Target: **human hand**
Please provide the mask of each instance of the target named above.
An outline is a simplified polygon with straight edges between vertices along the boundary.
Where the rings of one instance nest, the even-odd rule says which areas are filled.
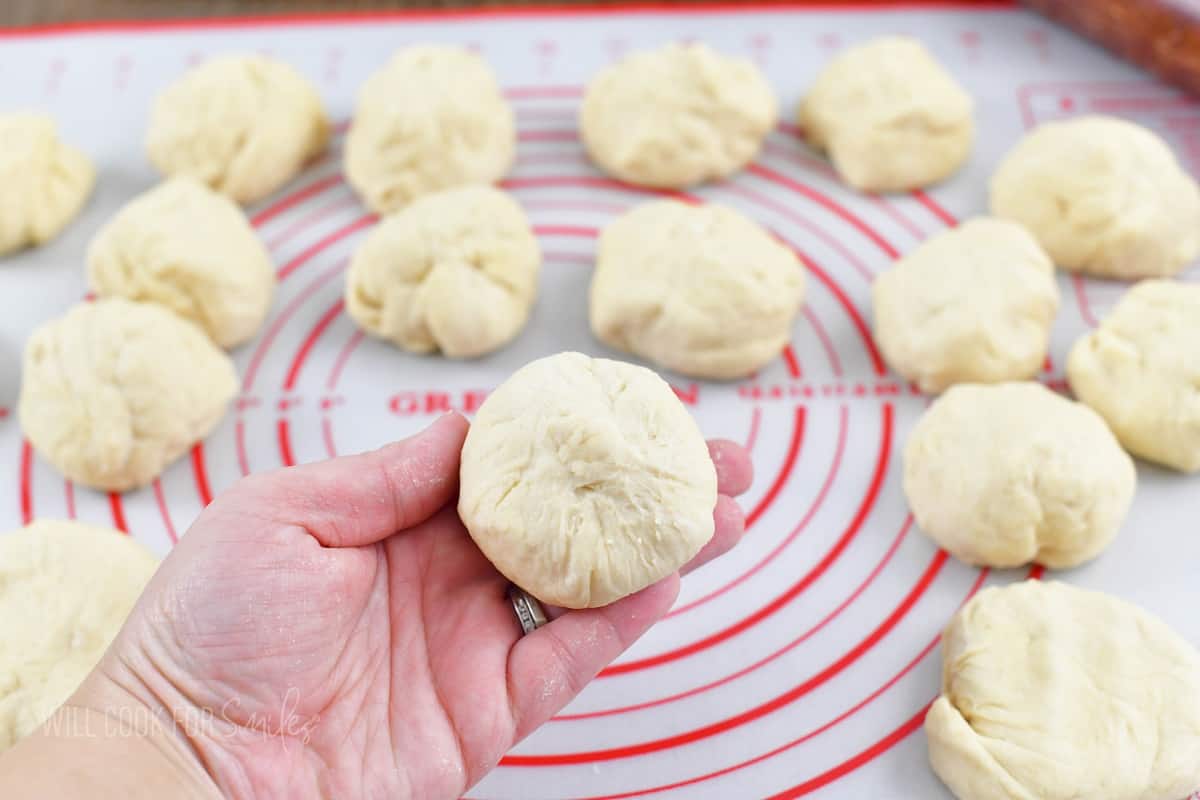
[[[599,672],[668,611],[679,589],[676,575],[604,608],[566,612],[524,638],[505,593],[508,583],[476,548],[455,512],[459,455],[469,423],[459,415],[446,415],[419,435],[370,453],[249,477],[221,496],[203,513],[163,564],[103,661],[72,702],[108,706],[116,696],[139,704],[174,725],[183,743],[227,797],[457,798],[495,766],[504,753],[566,704]],[[696,568],[734,546],[744,530],[743,514],[732,498],[750,484],[751,468],[746,452],[732,442],[710,442],[720,488],[714,537],[681,573]]]

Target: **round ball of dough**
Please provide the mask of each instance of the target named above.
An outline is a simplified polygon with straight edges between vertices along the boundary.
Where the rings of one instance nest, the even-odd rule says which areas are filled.
[[[57,235],[80,211],[94,184],[95,172],[91,163],[83,153],[61,142],[54,121],[46,116],[29,113],[0,114],[0,254],[44,243]]]
[[[1200,192],[1195,181],[1179,165],[1166,143],[1154,132],[1122,119],[1090,115],[1069,121],[1045,123],[1024,137],[1000,164],[989,185],[992,214],[1014,220],[1029,228],[1059,267],[1102,277],[1125,279],[1174,275],[1200,253]]]
[[[1142,281],[1128,291],[1095,331],[1082,337],[1072,348],[1067,365],[1069,383],[1076,396],[1102,416],[1125,447],[1137,456],[1185,472],[1200,472],[1200,286],[1164,280]]]
[[[591,158],[604,171],[624,181],[645,186],[680,188],[733,175],[753,159],[777,121],[777,102],[771,88],[757,67],[749,61],[721,55],[702,44],[685,45],[671,44],[655,50],[636,53],[599,73],[588,85],[581,112],[581,136]]]
[[[493,392],[481,406],[462,449],[459,513],[476,544],[501,573],[543,602],[575,609],[606,605],[666,577],[688,562],[713,535],[717,487],[716,472],[699,429],[669,386],[650,370],[630,364],[563,352],[525,365]]]
[[[610,223],[602,232],[590,293],[590,321],[593,332],[602,342],[683,374],[704,378],[731,379],[751,374],[777,356],[786,343],[803,298],[804,272],[795,254],[752,221],[732,209],[714,204],[697,206],[664,199],[640,205]]]
[[[938,393],[953,384],[967,382],[991,383],[1031,378],[1042,368],[1049,344],[1050,330],[1060,302],[1053,264],[1029,233],[1015,223],[991,218],[975,218],[929,239],[874,280],[873,293],[876,341],[891,367],[928,393]]]
[[[457,47],[425,45],[402,49],[384,68],[371,76],[360,89],[355,115],[345,143],[345,170],[348,180],[369,207],[380,214],[395,211],[421,195],[464,184],[493,183],[508,173],[515,156],[516,137],[514,115],[486,61],[471,51]]]
[[[452,357],[470,358],[494,351],[515,337],[524,328],[536,296],[541,260],[540,249],[523,211],[510,196],[491,187],[478,186],[454,189],[423,197],[398,213],[383,220],[356,251],[347,274],[346,307],[352,318],[368,333],[389,340],[405,350],[421,353],[437,351]]]
[[[154,556],[129,537],[111,529],[64,521],[39,520],[21,529],[0,535],[0,613],[5,625],[5,646],[0,649],[0,752],[7,749],[41,725],[76,690],[113,640],[158,564]]]
[[[1183,798],[1200,786],[1200,653],[1160,619],[1120,599],[1056,582],[1025,581],[1000,588],[985,588],[954,617],[944,635],[942,692],[925,719],[931,766],[959,800],[1141,800]]]
[[[239,385],[231,360],[197,326],[156,305],[114,298],[76,305],[66,315],[41,326],[31,335],[25,350],[19,412],[22,429],[38,453],[73,481],[101,490],[122,491],[146,485],[216,426]]]
[[[904,453],[903,488],[919,528],[953,555],[970,564],[1004,568],[1035,562],[1051,568],[1068,568],[1097,556],[1114,538],[1131,505],[1136,483],[1135,466],[1097,414],[1035,382],[986,385],[963,384],[953,387],[932,404],[913,430]]]
[[[153,107],[147,139],[148,157],[166,176],[190,176],[246,205],[267,196],[295,176],[309,159],[324,149],[329,137],[329,125],[316,90],[297,70],[285,63],[259,55],[230,55],[216,58],[191,69],[159,95]]]
[[[221,347],[232,347],[247,341],[259,330],[269,310],[276,282],[274,269],[267,252],[241,210],[232,200],[189,178],[173,178],[132,200],[94,237],[87,254],[89,284],[98,296],[122,296],[132,300],[155,302],[200,325]]]
[[[881,37],[850,48],[832,60],[819,75],[799,108],[799,122],[810,145],[827,152],[836,170],[848,184],[863,191],[903,191],[934,184],[955,172],[967,159],[974,136],[972,98],[917,40],[905,37]]]

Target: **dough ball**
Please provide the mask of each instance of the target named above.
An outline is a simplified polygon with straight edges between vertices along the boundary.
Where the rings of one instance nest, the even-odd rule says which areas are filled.
[[[591,158],[602,170],[628,183],[658,187],[683,187],[730,176],[753,159],[777,121],[777,102],[771,88],[758,68],[750,61],[721,55],[702,44],[685,45],[671,44],[655,50],[636,53],[599,73],[587,87],[581,113],[581,136]]]
[[[985,588],[956,615],[943,636],[943,690],[924,721],[933,770],[960,800],[1180,800],[1200,786],[1200,653],[1159,619],[1120,599],[1054,582],[1026,581],[1001,588]]]
[[[1082,337],[1072,348],[1066,370],[1073,393],[1082,401],[1097,411],[1107,422],[1126,449],[1140,457],[1185,472],[1200,472],[1200,286],[1162,280],[1142,281],[1128,291],[1096,330]]]
[[[904,191],[934,184],[955,172],[967,158],[974,138],[973,99],[917,40],[899,36],[878,38],[850,48],[833,59],[819,75],[800,106],[799,122],[810,145],[827,152],[836,170],[847,183],[862,191]]]
[[[918,526],[939,545],[966,563],[1002,568],[1036,562],[1051,568],[1068,568],[1095,557],[1112,541],[1125,518],[1133,498],[1136,482],[1135,467],[1100,417],[1089,408],[1058,395],[1036,382],[987,385],[963,384],[951,388],[930,407],[913,430],[904,453],[903,488]]]
[[[4,647],[0,647],[0,752],[35,730],[66,701],[96,664],[124,622],[157,565],[157,558],[129,537],[111,529],[64,521],[39,520],[21,529],[0,535],[0,616],[5,622]]]
[[[891,367],[928,393],[937,393],[958,382],[990,383],[1034,377],[1041,368],[1049,346],[1050,329],[1060,302],[1053,264],[1029,233],[1015,223],[991,218],[976,218],[932,237],[877,278],[872,289],[877,343]]]
[[[191,176],[245,205],[264,198],[294,177],[309,159],[326,148],[330,127],[316,90],[308,80],[288,64],[259,55],[230,55],[219,57],[195,67],[160,94],[153,107],[147,141],[149,158],[165,176]]]
[[[683,374],[705,378],[730,379],[751,374],[777,356],[787,341],[804,295],[804,272],[795,254],[751,220],[729,208],[713,204],[698,206],[667,200],[644,203],[610,223],[602,232],[590,294],[590,321],[593,332],[602,342]]]
[[[43,243],[54,237],[79,213],[94,184],[95,170],[85,154],[59,141],[55,122],[47,116],[29,113],[0,114],[0,255]]]
[[[173,178],[132,200],[94,237],[88,252],[88,278],[92,289],[100,296],[121,296],[134,300],[158,303],[201,326],[221,347],[232,347],[251,339],[261,326],[269,310],[276,282],[274,269],[267,252],[239,207],[229,199],[190,178]]]
[[[459,514],[478,547],[506,577],[544,602],[572,609],[607,605],[670,575],[690,560],[713,535],[718,480],[702,434],[668,384],[647,368],[575,353],[562,353],[529,363],[497,388],[480,407],[462,450]]]
[[[369,207],[380,214],[397,210],[421,195],[464,184],[493,183],[506,175],[515,158],[516,135],[513,111],[503,96],[492,71],[484,59],[464,48],[426,45],[406,48],[366,81],[359,92],[355,115],[345,145],[345,172],[350,183]]]
[[[1153,131],[1115,117],[1091,116],[1043,124],[1029,134],[1005,157],[990,182],[991,213],[1014,220],[1028,227],[1060,268],[1102,277],[1124,279],[1174,275],[1200,253],[1200,192],[1195,181],[1182,169],[1164,141]]]
[[[25,352],[19,410],[22,429],[38,453],[73,481],[101,490],[122,491],[146,485],[216,426],[239,386],[231,359],[211,342],[199,327],[158,306],[115,297],[77,305],[64,316],[40,326],[30,337]]]
[[[350,315],[368,333],[391,341],[407,351],[422,353],[439,351],[448,356],[468,358],[494,351],[515,337],[526,323],[536,296],[541,260],[539,245],[520,206],[506,194],[490,187],[476,186],[449,190],[424,197],[379,224],[356,251],[347,274],[346,306]]]

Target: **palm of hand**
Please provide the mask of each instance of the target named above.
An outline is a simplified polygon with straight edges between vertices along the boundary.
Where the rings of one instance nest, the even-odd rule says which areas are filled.
[[[173,714],[213,716],[188,736],[221,789],[233,796],[457,797],[491,769],[504,752],[571,699],[590,679],[668,609],[678,588],[674,577],[604,609],[571,612],[524,638],[506,598],[507,582],[475,547],[452,507],[458,454],[466,425],[461,418],[446,418],[421,436],[375,453],[248,480],[209,508],[162,567],[121,637],[136,643],[132,669],[147,685],[161,679],[181,696],[170,705]],[[727,496],[717,506],[717,536],[690,566],[697,566],[733,545],[742,531],[740,513]],[[741,491],[750,478],[744,454],[713,448],[724,492]]]

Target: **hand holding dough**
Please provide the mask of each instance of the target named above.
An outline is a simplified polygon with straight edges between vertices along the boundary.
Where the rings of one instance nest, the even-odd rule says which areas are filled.
[[[155,302],[203,327],[217,344],[229,349],[255,336],[268,313],[276,282],[271,259],[240,208],[226,197],[189,178],[173,178],[132,200],[94,237],[87,254],[89,284],[99,296],[121,296],[138,301]]]
[[[670,44],[655,50],[636,53],[599,73],[588,85],[580,116],[581,135],[591,158],[599,167],[621,180],[640,185],[680,188],[732,175],[752,160],[777,121],[777,101],[764,76],[752,62],[719,54],[703,44]]]
[[[463,187],[425,196],[393,216],[386,217],[356,251],[346,276],[346,308],[353,319],[367,331],[412,352],[439,351],[450,357],[474,357],[496,350],[516,336],[525,325],[536,296],[541,260],[539,245],[520,206],[506,194],[490,187]]]
[[[75,690],[99,660],[125,620],[157,565],[157,559],[130,537],[115,530],[66,521],[38,520],[23,528],[0,535],[0,617],[5,623],[4,646],[0,648],[0,751],[5,750],[43,723]]]
[[[1200,286],[1165,280],[1148,280],[1131,287],[1096,330],[1082,337],[1072,348],[1067,365],[1067,375],[1073,392],[1103,417],[1126,448],[1137,456],[1185,472],[1200,472]]]
[[[0,114],[0,255],[46,242],[56,236],[79,212],[93,187],[96,171],[83,153],[61,142],[53,120],[47,116],[29,113]]]
[[[850,48],[832,60],[819,75],[801,104],[798,120],[808,141],[816,148],[827,151],[836,170],[849,185],[863,191],[904,191],[934,184],[956,171],[967,160],[974,136],[973,100],[917,39],[893,36],[875,39]]]
[[[573,609],[604,606],[670,575],[690,560],[713,535],[718,479],[703,436],[681,402],[663,380],[646,368],[572,353],[562,353],[527,364],[496,389],[480,408],[462,450],[459,515],[478,546],[503,575],[544,602]]]
[[[115,297],[76,305],[65,315],[35,329],[26,346],[19,404],[21,427],[37,452],[70,479],[99,490],[122,491],[146,485],[216,426],[239,385],[230,357],[215,346],[200,328],[161,307]]]
[[[1051,568],[1071,567],[1094,557],[1112,541],[1124,520],[1134,496],[1136,468],[1098,415],[1082,404],[1073,402],[1034,382],[986,385],[960,384],[937,399],[914,428],[904,452],[904,491],[920,528],[950,553],[971,564],[1010,568],[1035,561]]]
[[[273,193],[300,171],[306,161],[324,149],[329,137],[329,125],[316,90],[308,80],[288,64],[260,55],[224,55],[195,67],[161,93],[154,104],[147,139],[149,158],[165,176],[190,176],[246,205]]]
[[[1019,222],[1031,231],[1059,267],[1100,277],[1123,279],[1174,275],[1200,254],[1200,187],[1180,166],[1166,143],[1153,131],[1116,117],[1090,116],[1065,121],[1045,123],[1026,135],[1003,160],[989,184],[992,214]]]
[[[1200,653],[1159,619],[1120,599],[1054,582],[1026,581],[1004,587],[985,588],[956,615],[944,635],[942,692],[924,721],[933,769],[959,800],[1179,800],[1200,787]]]
[[[516,137],[513,111],[501,92],[491,68],[479,55],[460,47],[423,45],[406,48],[366,81],[359,92],[354,118],[346,140],[344,165],[348,181],[371,209],[381,214],[396,211],[421,195],[461,185],[494,183],[506,174],[515,158]]]

